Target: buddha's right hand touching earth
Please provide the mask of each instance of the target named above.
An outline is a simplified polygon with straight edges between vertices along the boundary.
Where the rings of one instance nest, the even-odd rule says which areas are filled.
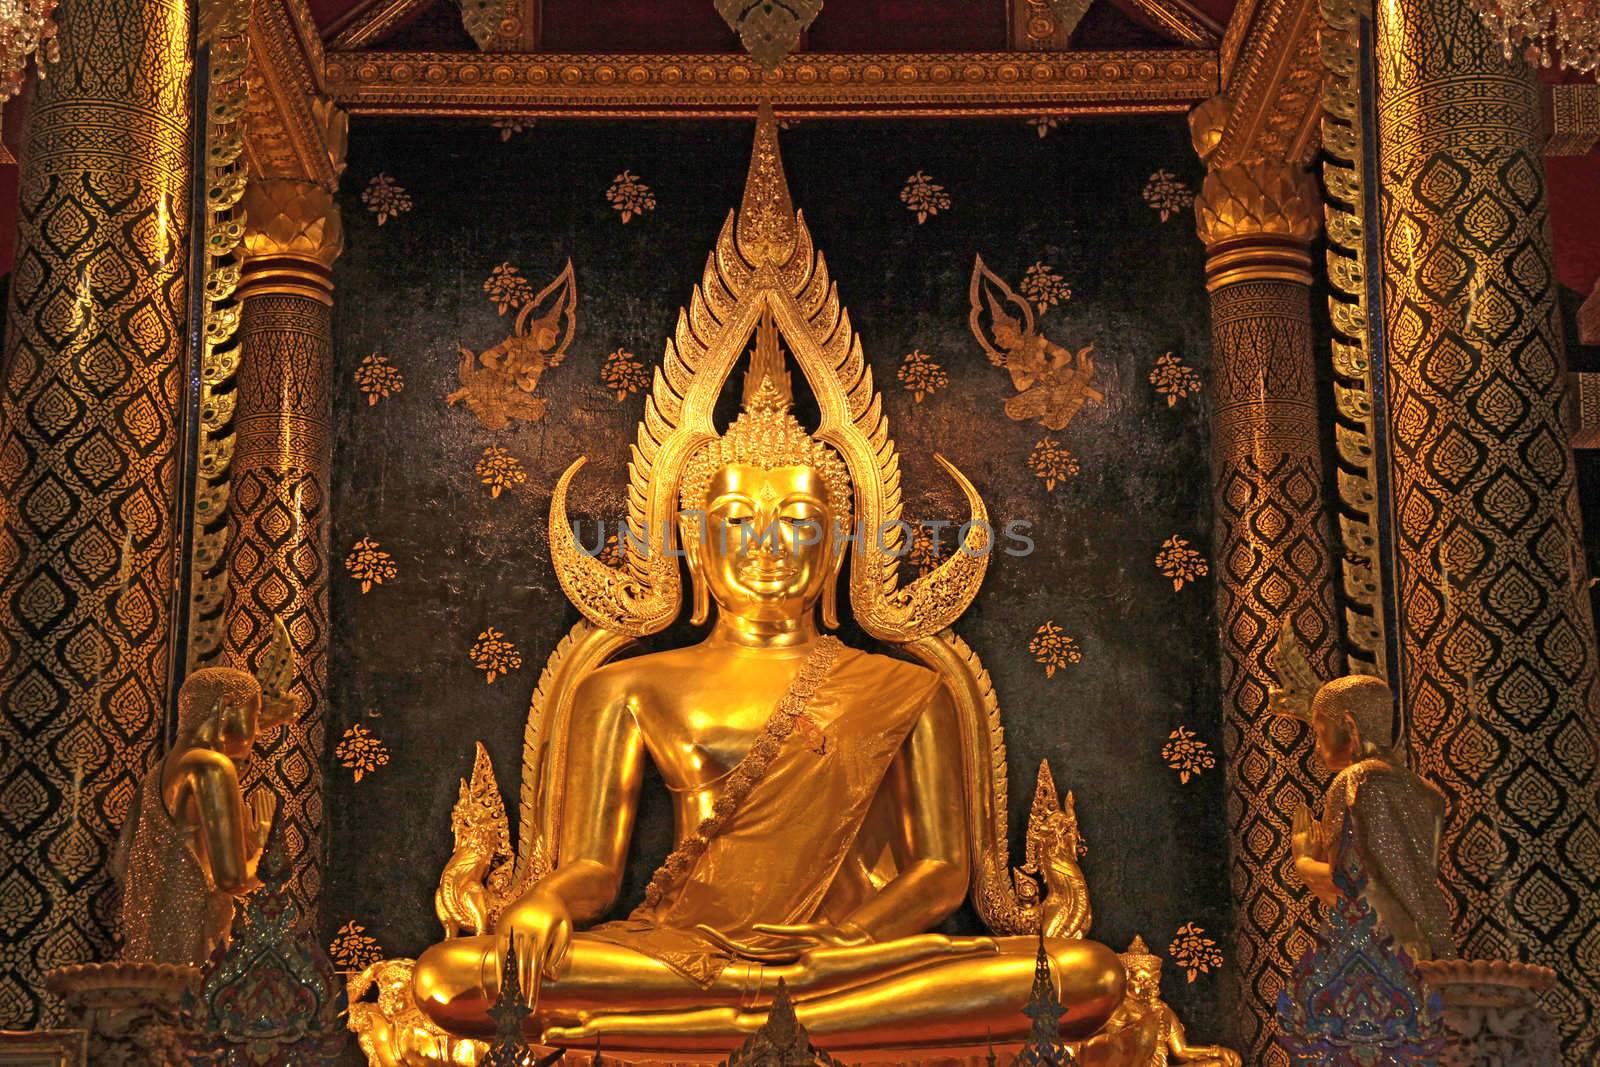
[[[567,905],[556,893],[536,887],[515,903],[499,922],[499,950],[515,952],[519,985],[525,1005],[536,1010],[541,980],[555,978],[557,968],[565,957],[572,942],[573,924]]]

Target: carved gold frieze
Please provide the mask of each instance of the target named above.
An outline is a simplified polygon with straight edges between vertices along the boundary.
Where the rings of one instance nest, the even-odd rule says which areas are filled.
[[[855,54],[808,53],[789,57],[769,72],[744,55],[599,55],[376,52],[330,53],[326,80],[334,101],[356,114],[383,114],[659,117],[746,116],[766,97],[788,117],[1015,115],[1030,118],[1043,113],[1138,113],[1182,110],[1217,92],[1217,61],[1211,49],[1170,49],[1057,53]]]
[[[254,5],[248,28],[250,62],[245,75],[250,90],[246,122],[246,155],[252,176],[309,180],[331,190],[343,169],[347,129],[345,116],[323,94],[324,56],[321,41],[302,0],[262,0]]]
[[[1319,19],[1316,0],[1265,0],[1237,8],[1222,43],[1222,64],[1226,72],[1220,88],[1231,103],[1218,134],[1210,162],[1215,166],[1262,158],[1308,163],[1320,147],[1320,91],[1326,73],[1320,61],[1318,39]]]

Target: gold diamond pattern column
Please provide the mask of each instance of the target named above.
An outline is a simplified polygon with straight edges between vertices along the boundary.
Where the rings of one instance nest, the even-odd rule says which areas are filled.
[[[1207,247],[1207,285],[1211,294],[1213,353],[1211,386],[1216,574],[1224,704],[1224,747],[1232,846],[1229,868],[1237,933],[1233,959],[1239,978],[1247,1063],[1287,1063],[1287,1057],[1272,1041],[1276,997],[1312,937],[1311,896],[1294,875],[1290,844],[1292,816],[1300,804],[1321,795],[1312,769],[1310,732],[1298,721],[1269,716],[1267,692],[1276,679],[1268,659],[1282,625],[1289,625],[1319,671],[1328,678],[1340,670],[1329,516],[1325,502],[1310,313],[1310,243],[1318,231],[1322,205],[1315,184],[1303,170],[1279,162],[1251,162],[1211,169],[1196,202],[1197,231]]]
[[[272,639],[274,620],[282,620],[293,644],[296,665],[293,692],[301,698],[303,713],[257,748],[246,788],[267,785],[281,798],[276,817],[293,860],[292,892],[306,914],[315,915],[323,868],[321,770],[327,701],[331,434],[332,288],[330,268],[342,249],[342,228],[331,193],[314,183],[286,179],[254,180],[246,190],[246,260],[238,294],[242,301],[241,354],[234,413],[235,444],[229,501],[228,596],[223,616],[225,657],[233,664],[254,671]]]
[[[160,743],[169,679],[175,531],[173,512],[182,405],[188,246],[190,26],[185,0],[63,0],[57,11],[61,55],[37,87],[21,157],[17,258],[10,291],[0,415],[0,948],[0,1028],[54,1023],[60,1007],[42,993],[42,972],[58,965],[110,957],[115,949],[114,887],[105,867],[136,787]]]
[[[1465,0],[1401,0],[1377,5],[1377,65],[1387,406],[1398,611],[1399,676],[1412,766],[1444,791],[1448,803],[1441,864],[1459,945],[1466,956],[1526,960],[1556,968],[1562,977],[1548,1000],[1561,1021],[1569,1063],[1593,1064],[1600,1051],[1600,823],[1596,808],[1596,648],[1581,545],[1571,446],[1562,416],[1565,361],[1553,290],[1537,81],[1523,61],[1508,61]]]

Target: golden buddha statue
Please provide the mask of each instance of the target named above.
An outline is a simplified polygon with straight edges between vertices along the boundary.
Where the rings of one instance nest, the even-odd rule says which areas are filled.
[[[1076,817],[1042,767],[1022,868],[1008,863],[1006,760],[997,699],[979,659],[949,628],[977,595],[993,536],[974,486],[940,456],[971,510],[956,551],[931,572],[902,587],[898,567],[909,526],[901,521],[900,463],[861,349],[784,179],[771,109],[763,108],[742,205],[728,220],[656,374],[631,460],[624,562],[615,568],[579,548],[565,505],[580,459],[555,484],[550,511],[551,557],[565,593],[585,616],[549,657],[527,721],[516,846],[486,753],[480,753],[451,820],[457,844],[434,901],[448,936],[415,960],[385,961],[384,975],[412,974],[413,1003],[430,1021],[419,1028],[409,1007],[357,1004],[373,1062],[421,1063],[474,1054],[469,1038],[488,1035],[505,952],[513,952],[532,1027],[547,1045],[718,1057],[762,1025],[781,980],[811,1037],[828,1050],[974,1047],[1023,1037],[1041,932],[1064,1011],[1061,1034],[1115,1051],[1105,1064],[1144,1064],[1153,1050],[1143,1028],[1121,1036],[1102,1032],[1124,998],[1125,972],[1116,952],[1084,938],[1090,918]],[[672,797],[676,843],[631,915],[612,920],[647,760],[657,767]],[[617,659],[637,639],[665,630],[681,610],[681,557],[691,578],[692,622],[711,624],[701,642]],[[895,656],[854,649],[833,636],[845,558],[853,620]],[[719,395],[748,349],[741,414],[720,434],[711,420]],[[957,937],[934,932],[968,897],[993,936]],[[809,432],[792,412],[791,360],[816,400],[820,423]]]
[[[264,788],[245,798],[239,782],[257,738],[295,716],[299,701],[285,693],[290,670],[288,638],[280,622],[260,680],[245,672],[229,668],[203,668],[188,675],[179,691],[177,738],[171,749],[143,777],[120,837],[118,866],[122,867],[122,959],[129,961],[199,965],[228,937],[236,899],[257,886],[256,870],[276,808],[276,795]]]
[[[1351,823],[1367,876],[1366,895],[1381,922],[1413,960],[1454,959],[1458,955],[1451,934],[1448,904],[1436,878],[1445,801],[1437,789],[1407,768],[1393,745],[1394,697],[1383,679],[1364,675],[1345,676],[1321,684],[1286,626],[1273,653],[1280,684],[1269,692],[1269,709],[1275,714],[1298,718],[1312,726],[1318,758],[1334,775],[1323,802],[1320,821],[1302,804],[1293,822],[1292,848],[1296,873],[1317,897],[1331,906],[1341,894],[1333,879],[1332,861],[1347,822]]]

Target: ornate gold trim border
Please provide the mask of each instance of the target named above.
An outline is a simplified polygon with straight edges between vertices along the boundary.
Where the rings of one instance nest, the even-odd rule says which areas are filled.
[[[864,54],[806,54],[788,57],[775,71],[764,71],[746,56],[506,54],[372,52],[328,53],[326,83],[336,103],[355,114],[388,115],[675,118],[696,117],[748,117],[765,98],[786,118],[945,117],[1092,113],[1117,114],[1183,111],[1218,91],[1218,56],[1210,48],[1060,53]]]
[[[1322,85],[1321,103],[1326,197],[1327,266],[1332,292],[1329,303],[1333,327],[1332,356],[1334,374],[1336,477],[1343,508],[1338,516],[1343,550],[1342,566],[1348,660],[1352,671],[1388,678],[1379,531],[1373,370],[1368,325],[1365,236],[1368,224],[1363,173],[1363,118],[1360,85],[1360,20],[1369,12],[1368,0],[1320,0],[1324,29],[1320,36],[1321,61],[1328,74]]]
[[[227,575],[224,559],[228,536],[226,517],[234,443],[232,428],[234,396],[231,386],[239,365],[240,346],[236,338],[241,308],[235,296],[241,269],[240,245],[246,223],[241,202],[247,182],[244,129],[248,102],[252,0],[210,0],[206,7],[210,52],[210,70],[206,101],[204,251],[199,423],[191,529],[189,631],[186,651],[186,673],[208,664],[220,650]]]

